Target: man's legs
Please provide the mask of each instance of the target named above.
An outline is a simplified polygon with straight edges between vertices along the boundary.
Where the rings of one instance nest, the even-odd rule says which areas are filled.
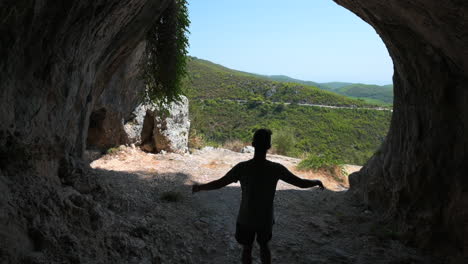
[[[262,264],[271,264],[271,252],[269,247],[268,242],[264,243],[259,243],[260,248],[260,252],[261,260]]]
[[[245,264],[251,264],[252,262],[252,247],[255,237],[255,230],[250,227],[244,226],[238,223],[236,225],[236,233],[235,235],[237,242],[243,246],[242,257],[242,263]]]
[[[260,252],[261,260],[262,264],[270,264],[271,262],[271,252],[268,244],[272,237],[272,225],[270,225],[262,228],[258,230],[257,235],[257,240],[258,244],[260,247]]]
[[[252,262],[252,245],[243,245],[242,258],[242,263],[245,264],[251,264]]]

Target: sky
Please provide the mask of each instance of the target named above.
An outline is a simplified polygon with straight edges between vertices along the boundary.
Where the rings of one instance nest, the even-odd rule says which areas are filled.
[[[211,61],[236,70],[268,75],[286,75],[297,79],[320,82],[340,81],[379,84],[392,84],[393,63],[384,44],[373,28],[354,14],[330,0],[292,0],[288,1],[270,0],[189,0],[189,14],[191,22],[189,40],[190,44],[189,55]]]

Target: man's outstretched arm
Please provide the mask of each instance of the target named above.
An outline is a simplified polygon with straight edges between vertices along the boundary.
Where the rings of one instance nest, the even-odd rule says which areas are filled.
[[[205,184],[194,184],[192,188],[192,193],[198,192],[201,191],[206,191],[218,189],[224,187],[232,182],[226,176],[216,180],[215,180]]]
[[[292,173],[287,169],[284,166],[284,170],[280,178],[282,180],[290,184],[300,188],[310,188],[316,186],[323,190],[325,188],[320,180],[313,180],[303,179],[297,176]]]
[[[207,191],[212,190],[219,189],[228,185],[229,184],[237,181],[237,171],[238,169],[236,165],[235,167],[230,170],[226,175],[219,179],[210,182],[205,184],[194,184],[192,187],[192,193],[198,192],[201,191]]]

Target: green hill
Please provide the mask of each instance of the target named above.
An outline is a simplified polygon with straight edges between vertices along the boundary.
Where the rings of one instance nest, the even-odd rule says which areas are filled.
[[[385,85],[381,86],[377,85],[356,83],[342,82],[335,82],[319,83],[311,81],[306,81],[293,78],[283,75],[259,75],[257,76],[276,81],[295,83],[317,87],[323,90],[331,91],[332,92],[350,97],[363,100],[371,104],[382,104],[389,107],[393,102],[393,85]]]
[[[188,64],[188,70],[190,78],[188,85],[191,88],[187,91],[189,98],[200,99],[213,99],[220,98],[234,100],[255,100],[290,103],[302,103],[341,106],[377,107],[379,104],[368,103],[363,100],[354,99],[331,92],[323,90],[313,86],[290,82],[285,82],[273,81],[259,75],[252,74],[229,69],[223,66],[204,60],[192,57]]]
[[[272,128],[274,135],[274,147],[281,143],[276,135],[287,135],[290,139],[288,145],[283,154],[297,157],[326,155],[350,164],[363,164],[377,149],[384,139],[388,129],[391,116],[391,111],[382,111],[350,108],[328,108],[309,106],[303,106],[295,103],[304,102],[337,106],[349,106],[372,107],[373,105],[365,102],[322,90],[316,87],[294,83],[273,81],[253,74],[237,71],[203,60],[193,58],[188,65],[189,76],[187,94],[190,100],[191,131],[190,136],[192,142],[196,136],[197,141],[201,140],[210,145],[220,145],[237,140],[246,143],[250,142],[252,133],[256,128],[265,127]]]
[[[340,94],[352,97],[360,98],[364,98],[376,100],[381,101],[388,104],[393,104],[393,85],[380,86],[376,85],[356,84],[352,84],[350,85],[339,88],[334,91]]]

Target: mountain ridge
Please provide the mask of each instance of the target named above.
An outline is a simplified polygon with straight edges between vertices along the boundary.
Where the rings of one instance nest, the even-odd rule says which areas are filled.
[[[361,100],[370,105],[389,106],[393,103],[393,84],[382,85],[346,82],[329,82],[321,83],[313,81],[307,81],[290,77],[286,75],[266,75],[247,72],[243,71],[235,70],[213,62],[195,57],[190,57],[189,64],[189,72],[191,67],[194,63],[205,66],[216,72],[222,72],[239,75],[246,77],[256,78],[278,82],[285,84],[297,84],[317,88],[321,90],[348,97],[348,98]]]

